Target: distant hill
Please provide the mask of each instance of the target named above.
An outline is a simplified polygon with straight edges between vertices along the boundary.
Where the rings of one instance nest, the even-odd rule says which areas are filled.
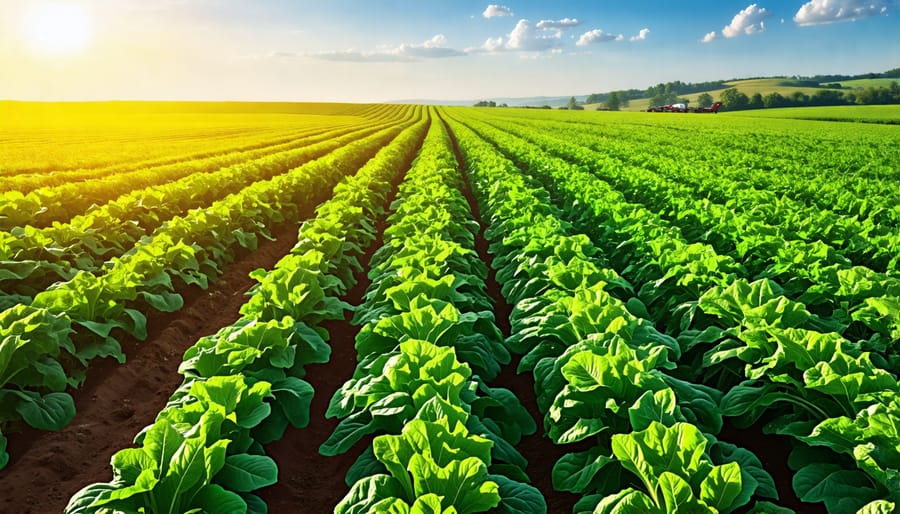
[[[696,105],[699,96],[705,93],[717,100],[725,89],[734,88],[749,98],[758,93],[764,97],[776,93],[786,98],[796,94],[809,96],[828,94],[838,98],[854,95],[863,95],[866,88],[889,88],[892,82],[900,82],[900,67],[880,73],[870,73],[858,75],[818,75],[810,77],[760,77],[724,80],[696,83],[686,83],[679,81],[658,84],[644,89],[632,89],[614,92],[619,96],[628,98],[628,105],[619,109],[625,111],[644,111],[655,102],[659,104],[673,103],[677,100],[685,100]],[[585,95],[510,97],[497,97],[462,100],[408,99],[391,101],[386,103],[404,103],[470,106],[480,102],[493,102],[496,106],[523,107],[565,107],[573,96],[585,109],[592,110],[603,107],[612,92]],[[862,103],[897,103],[891,99],[882,98],[878,101],[862,101]]]
[[[567,105],[571,95],[569,96],[545,96],[523,97],[497,97],[467,100],[446,100],[424,99],[410,99],[391,101],[384,103],[413,104],[438,105],[470,106],[480,101],[493,101],[498,105],[505,104],[511,107],[516,107],[533,106],[538,107],[547,105],[554,108]],[[576,100],[580,102],[584,102],[588,95],[575,95]]]
[[[773,93],[778,93],[786,97],[796,92],[800,92],[807,95],[811,95],[824,89],[837,91],[841,89],[790,85],[790,79],[786,77],[774,77],[772,78],[761,78],[741,80],[735,80],[724,82],[728,87],[732,87],[749,96],[759,92],[763,96]],[[651,98],[631,99],[628,107],[621,108],[622,111],[644,111],[651,105]],[[687,99],[692,103],[696,103],[699,96],[704,93],[710,94],[716,100],[724,89],[717,89],[678,96]],[[595,109],[603,104],[586,104],[585,109]],[[882,80],[880,79],[864,79],[868,80]],[[887,86],[892,79],[888,79]]]

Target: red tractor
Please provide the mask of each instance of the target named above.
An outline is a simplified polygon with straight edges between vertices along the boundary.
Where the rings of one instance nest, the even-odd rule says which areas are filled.
[[[682,103],[660,106],[652,106],[647,109],[647,112],[668,112],[689,113],[687,112],[696,113],[711,113],[716,114],[721,105],[721,102],[715,102],[712,106],[704,108],[705,107],[688,108],[686,104]]]

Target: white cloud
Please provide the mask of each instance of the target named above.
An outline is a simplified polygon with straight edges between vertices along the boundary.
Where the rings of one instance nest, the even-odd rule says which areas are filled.
[[[722,35],[727,38],[732,38],[744,34],[748,35],[765,31],[765,26],[764,21],[771,17],[771,13],[764,8],[760,8],[755,4],[751,4],[734,16],[730,24],[722,29]]]
[[[845,21],[853,21],[865,18],[886,15],[890,12],[892,5],[891,0],[811,0],[800,7],[793,19],[799,26],[807,26]]]
[[[560,45],[560,38],[558,33],[554,34],[546,34],[538,30],[529,20],[523,19],[518,21],[515,27],[508,36],[506,44],[506,48],[510,50],[533,51],[543,51],[552,49]]]
[[[561,31],[540,30],[530,21],[526,19],[520,19],[511,32],[504,37],[488,38],[481,47],[466,49],[466,53],[474,53],[485,52],[492,53],[504,51],[542,52],[556,49],[561,46]]]
[[[650,32],[649,28],[644,28],[640,30],[638,34],[629,38],[629,41],[633,42],[646,40]]]
[[[509,7],[495,4],[491,4],[483,11],[482,16],[485,18],[501,17],[506,16],[510,16],[513,14]]]
[[[601,29],[593,29],[593,30],[586,32],[581,35],[576,43],[577,46],[584,46],[597,43],[613,41],[620,41],[624,40],[624,36],[622,34],[616,35],[608,33]]]
[[[708,43],[721,37],[728,38],[736,37],[743,34],[748,35],[765,31],[765,20],[771,17],[772,13],[764,8],[760,8],[755,3],[742,10],[734,16],[730,24],[722,28],[721,34],[718,34],[714,31],[708,33],[700,40],[704,43]]]
[[[564,18],[559,20],[541,20],[535,25],[539,29],[545,30],[548,29],[559,30],[577,26],[581,24],[579,20],[572,18]]]
[[[362,52],[353,50],[317,53],[311,56],[319,59],[335,61],[368,62],[400,62],[413,61],[421,59],[440,58],[460,56],[466,54],[447,46],[447,38],[442,34],[438,34],[421,44],[402,44],[396,47],[390,47],[368,52]]]

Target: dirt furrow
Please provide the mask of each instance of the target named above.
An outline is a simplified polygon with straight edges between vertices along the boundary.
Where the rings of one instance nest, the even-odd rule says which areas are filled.
[[[144,342],[122,337],[122,347],[127,356],[127,362],[121,365],[109,358],[91,364],[84,386],[72,392],[78,412],[72,422],[60,432],[27,431],[9,435],[11,462],[0,474],[0,511],[19,514],[60,513],[72,495],[88,483],[111,480],[110,458],[118,450],[132,446],[133,437],[144,427],[152,423],[172,393],[183,381],[177,371],[184,351],[200,338],[236,321],[239,317],[239,308],[246,300],[244,294],[255,282],[247,275],[256,268],[270,268],[296,244],[297,225],[292,224],[276,229],[276,241],[260,238],[260,247],[254,252],[242,252],[233,263],[225,267],[225,273],[205,291],[195,287],[183,293],[186,305],[176,313],[151,313],[148,320],[149,336]]]

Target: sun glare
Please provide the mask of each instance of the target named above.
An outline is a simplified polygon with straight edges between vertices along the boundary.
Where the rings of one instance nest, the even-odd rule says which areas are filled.
[[[92,26],[91,19],[87,11],[81,6],[73,3],[53,2],[41,2],[32,6],[26,13],[23,26],[25,39],[29,47],[36,53],[51,56],[65,56],[75,54],[82,50],[89,44],[92,33]]]

